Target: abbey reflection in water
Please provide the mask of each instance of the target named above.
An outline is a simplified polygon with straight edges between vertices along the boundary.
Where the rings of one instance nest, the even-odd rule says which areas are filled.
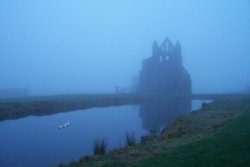
[[[153,44],[153,51],[152,56],[142,61],[142,69],[140,72],[138,93],[155,94],[180,95],[190,95],[192,94],[191,86],[191,79],[189,74],[183,66],[182,61],[181,46],[178,41],[175,46],[167,39],[159,46],[156,41]],[[191,110],[191,100],[190,96],[180,99],[173,99],[166,101],[156,101],[145,104],[141,104],[140,109],[140,114],[142,118],[143,123],[143,127],[147,130],[152,131],[159,131],[161,127],[165,125],[169,120],[176,116]]]

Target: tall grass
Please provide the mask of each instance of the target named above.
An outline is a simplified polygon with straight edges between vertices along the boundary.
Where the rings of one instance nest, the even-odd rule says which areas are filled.
[[[133,132],[128,133],[130,132],[126,132],[126,145],[128,146],[132,146],[136,144],[136,140],[135,133]]]
[[[103,138],[101,139],[96,139],[94,143],[94,147],[93,152],[94,155],[104,155],[106,152],[107,147],[107,143],[105,139]]]

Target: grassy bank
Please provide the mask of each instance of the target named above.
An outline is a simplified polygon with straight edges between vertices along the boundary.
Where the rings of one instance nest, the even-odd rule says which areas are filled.
[[[81,109],[86,109],[92,107],[101,107],[114,105],[135,104],[141,103],[146,101],[159,100],[167,100],[175,98],[187,98],[187,96],[178,95],[174,95],[170,96],[161,94],[115,94],[74,94],[72,95],[63,95],[51,96],[33,97],[10,99],[0,99],[0,121],[11,119],[15,119],[20,118],[27,116],[40,116],[53,114],[61,112],[66,112]],[[197,100],[210,99],[234,99],[245,98],[250,96],[249,94],[193,94],[190,98]]]
[[[115,105],[133,104],[140,103],[145,100],[144,96],[137,95],[131,94],[78,94],[74,95],[65,95],[41,97],[30,97],[26,98],[8,99],[4,99],[0,100],[0,121],[11,119],[15,119],[33,115],[38,116],[48,115],[57,113],[62,112],[66,112],[81,109],[86,109],[92,107],[101,107]]]
[[[190,166],[226,166],[228,167],[249,166],[250,164],[250,99],[243,100],[222,100],[214,102],[205,106],[199,110],[177,118],[171,122],[169,124],[158,137],[153,138],[149,140],[131,147],[114,150],[103,156],[87,156],[71,163],[66,166],[74,167],[78,166],[95,167],[118,167],[122,166],[145,167],[150,167],[154,166],[159,167],[171,166],[169,167]]]

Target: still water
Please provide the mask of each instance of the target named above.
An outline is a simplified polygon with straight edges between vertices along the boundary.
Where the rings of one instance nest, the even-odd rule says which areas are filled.
[[[126,132],[135,133],[137,139],[139,142],[140,137],[148,132],[142,128],[142,121],[139,112],[139,106],[130,106],[107,107],[103,108],[95,108],[64,113],[40,117],[32,116],[16,120],[12,120],[0,122],[0,167],[27,167],[31,166],[42,167],[56,166],[60,163],[69,163],[70,161],[79,159],[82,155],[88,155],[92,154],[94,141],[98,138],[105,138],[108,143],[108,148],[109,150],[116,147],[120,147],[124,145],[125,141]],[[192,106],[192,110],[200,108],[202,101],[193,101]],[[70,126],[60,129],[57,128],[66,122],[70,122]]]

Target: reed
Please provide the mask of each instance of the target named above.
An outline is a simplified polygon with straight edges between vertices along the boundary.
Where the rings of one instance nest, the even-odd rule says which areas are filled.
[[[135,133],[133,132],[129,132],[131,133],[127,132],[126,135],[126,145],[128,146],[132,146],[136,144],[136,142]]]
[[[96,155],[104,155],[106,152],[107,147],[107,143],[105,139],[103,138],[101,139],[99,139],[95,140],[94,145],[93,154]]]

